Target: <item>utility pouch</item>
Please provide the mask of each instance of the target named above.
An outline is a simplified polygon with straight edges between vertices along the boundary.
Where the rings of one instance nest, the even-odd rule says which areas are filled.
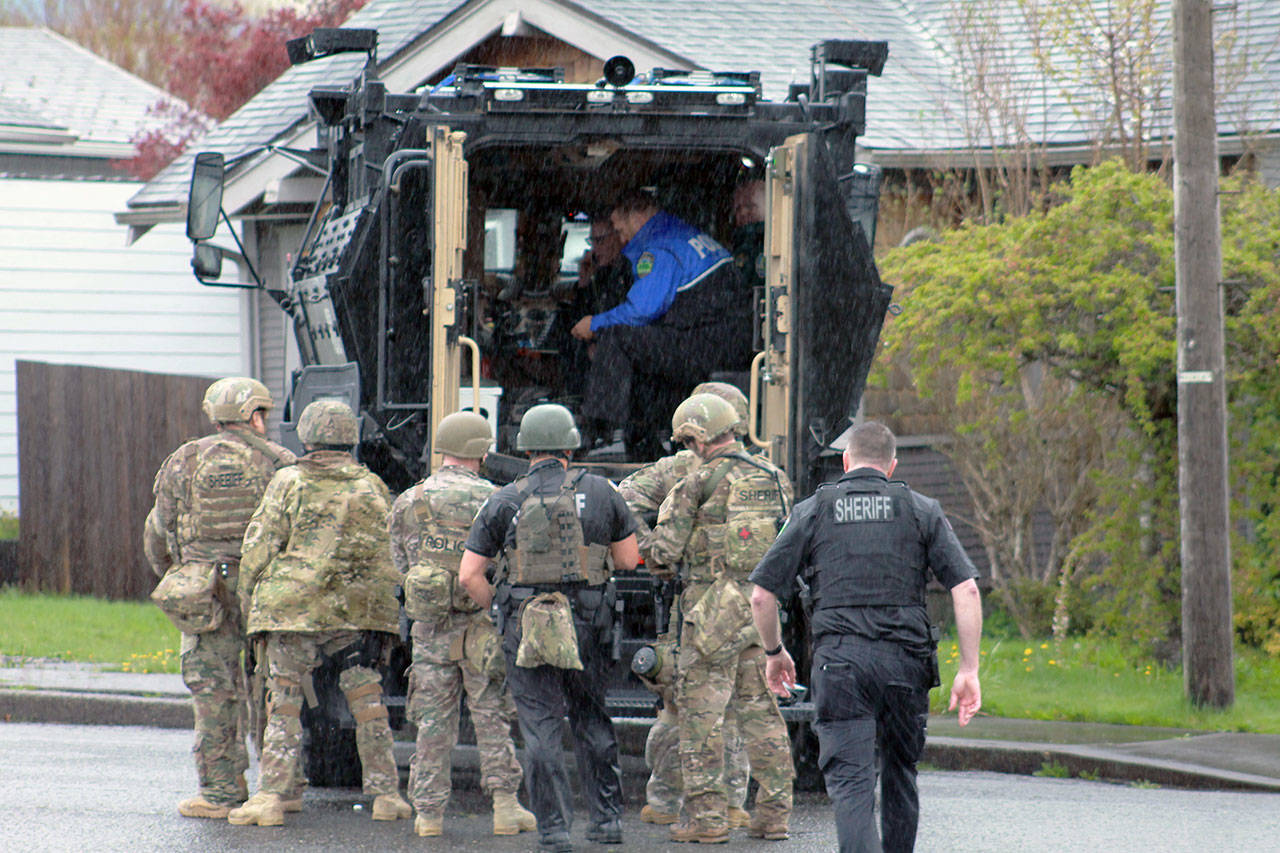
[[[408,569],[403,582],[406,614],[415,621],[434,627],[442,625],[450,615],[455,582],[455,576],[443,567],[426,563],[415,563]]]
[[[464,657],[473,669],[485,675],[492,681],[501,681],[506,675],[506,664],[501,645],[501,638],[487,619],[472,620],[464,632]]]
[[[698,654],[705,658],[711,658],[728,643],[739,637],[745,624],[750,624],[752,620],[750,605],[735,582],[726,577],[715,581],[685,616],[681,641],[689,643]]]
[[[572,610],[567,597],[561,592],[537,594],[527,600],[520,611],[521,639],[517,652],[516,665],[529,668],[545,665],[571,670],[582,670]]]
[[[183,634],[198,634],[215,630],[223,624],[227,614],[220,592],[221,575],[216,565],[204,563],[183,563],[170,569],[160,581],[150,595],[151,599]]]

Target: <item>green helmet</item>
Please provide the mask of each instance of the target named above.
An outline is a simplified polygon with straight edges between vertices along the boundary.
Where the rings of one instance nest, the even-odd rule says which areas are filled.
[[[436,451],[461,459],[481,459],[487,454],[493,442],[493,434],[488,421],[478,413],[471,411],[463,411],[450,414],[441,420],[436,432],[434,444]]]
[[[304,445],[314,447],[326,445],[339,446],[355,446],[358,442],[358,423],[355,415],[349,406],[339,400],[333,399],[318,399],[308,405],[303,411],[298,421],[297,434],[299,439]]]
[[[272,409],[273,403],[269,390],[260,381],[246,377],[228,377],[216,381],[207,389],[203,402],[203,411],[214,424],[224,423],[247,422],[258,409]]]
[[[730,403],[738,414],[739,422],[733,426],[733,431],[738,435],[746,435],[748,428],[748,397],[737,387],[727,382],[704,382],[696,386],[692,392],[692,396],[705,393],[713,394]]]
[[[522,418],[515,445],[519,451],[562,450],[573,450],[579,448],[581,443],[580,435],[570,411],[563,406],[555,404],[542,404],[531,407]]]
[[[673,440],[680,441],[692,438],[699,441],[708,442],[733,429],[740,421],[739,416],[732,405],[717,395],[709,393],[692,395],[678,406],[672,418]]]

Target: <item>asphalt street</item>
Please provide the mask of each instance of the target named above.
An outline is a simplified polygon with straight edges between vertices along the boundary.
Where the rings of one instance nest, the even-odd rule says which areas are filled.
[[[488,801],[472,788],[455,792],[446,820],[446,836],[433,840],[415,838],[409,821],[376,824],[368,817],[367,800],[354,790],[311,790],[303,813],[288,816],[286,828],[233,827],[224,822],[185,819],[176,814],[175,803],[195,790],[189,731],[138,727],[0,723],[0,849],[30,851],[306,850],[381,851],[410,850],[517,851],[535,848],[532,835],[501,839],[490,836]],[[1112,851],[1126,853],[1221,850],[1280,851],[1280,794],[1211,792],[980,772],[925,771],[921,774],[922,814],[917,851],[932,851]],[[820,794],[799,796],[790,842],[758,842],[735,832],[732,849],[786,852],[834,850],[835,838],[828,804]],[[666,830],[638,823],[638,801],[632,796],[624,823],[627,843],[621,848],[605,848],[582,842],[582,819],[574,826],[581,850],[697,850],[665,841]]]

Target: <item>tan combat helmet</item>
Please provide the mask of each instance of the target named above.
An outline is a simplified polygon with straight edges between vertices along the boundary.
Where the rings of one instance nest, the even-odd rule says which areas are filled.
[[[693,439],[704,442],[710,442],[724,433],[731,432],[740,420],[739,414],[729,402],[714,394],[704,393],[691,396],[678,406],[672,418],[673,440],[678,441]]]
[[[203,411],[214,424],[248,422],[257,409],[270,409],[274,406],[270,393],[265,385],[254,379],[246,377],[228,377],[216,381],[207,389],[203,402]]]
[[[308,405],[303,411],[298,421],[297,434],[300,441],[306,446],[312,447],[329,446],[354,446],[360,441],[357,419],[350,407],[337,399],[318,399]]]
[[[733,406],[739,417],[739,423],[734,425],[733,430],[736,435],[744,436],[748,433],[749,415],[749,401],[745,394],[736,386],[725,382],[703,382],[696,386],[690,396],[706,393],[713,394],[728,402]]]
[[[463,411],[450,414],[441,420],[435,435],[435,451],[460,459],[482,459],[489,451],[493,442],[493,434],[488,421],[478,413],[471,411]]]

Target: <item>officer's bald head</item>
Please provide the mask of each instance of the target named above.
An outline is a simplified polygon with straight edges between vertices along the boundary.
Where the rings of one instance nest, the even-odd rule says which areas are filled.
[[[891,430],[883,424],[875,421],[868,421],[855,425],[850,431],[844,455],[846,471],[859,467],[874,467],[889,474],[896,461],[896,440]]]

